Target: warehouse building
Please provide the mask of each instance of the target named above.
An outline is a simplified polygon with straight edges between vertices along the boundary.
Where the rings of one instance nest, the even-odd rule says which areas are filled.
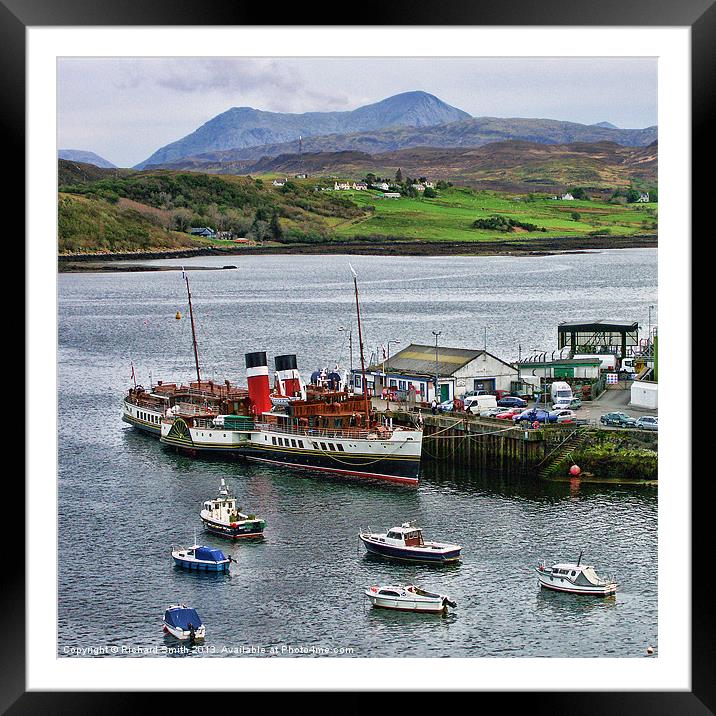
[[[369,395],[381,397],[386,389],[401,399],[413,390],[417,401],[431,402],[435,396],[435,376],[438,376],[437,402],[451,400],[473,390],[486,390],[490,392],[497,390],[510,390],[511,384],[519,377],[516,367],[483,350],[455,348],[431,345],[411,344],[384,362],[368,366],[366,370],[366,382]],[[361,370],[353,369],[353,386],[357,393],[363,393]]]

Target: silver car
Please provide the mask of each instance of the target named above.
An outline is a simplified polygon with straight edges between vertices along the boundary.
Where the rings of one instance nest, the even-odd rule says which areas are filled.
[[[636,419],[635,427],[638,428],[648,430],[658,430],[658,416],[643,416]]]

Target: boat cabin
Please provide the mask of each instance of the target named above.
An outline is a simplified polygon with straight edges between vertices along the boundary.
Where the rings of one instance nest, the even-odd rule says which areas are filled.
[[[386,539],[394,540],[401,545],[409,547],[419,546],[423,546],[424,542],[421,528],[410,526],[410,523],[405,523],[400,527],[396,527],[387,532]]]
[[[208,513],[206,516],[213,520],[220,522],[229,523],[236,522],[246,517],[239,512],[236,506],[236,499],[229,496],[226,497],[220,496],[215,499],[204,501],[203,506],[204,510]]]
[[[567,580],[577,585],[587,586],[590,585],[594,586],[603,584],[606,581],[598,576],[591,565],[579,565],[563,563],[561,564],[555,564],[551,569],[551,574],[555,577]]]

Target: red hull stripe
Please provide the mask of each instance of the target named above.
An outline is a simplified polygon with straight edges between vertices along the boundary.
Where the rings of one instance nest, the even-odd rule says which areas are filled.
[[[339,469],[322,467],[301,465],[250,456],[245,456],[250,460],[264,462],[286,467],[292,467],[307,470],[318,470],[328,472],[345,474],[371,478],[403,484],[417,485],[419,480],[415,478],[400,477],[398,476]]]

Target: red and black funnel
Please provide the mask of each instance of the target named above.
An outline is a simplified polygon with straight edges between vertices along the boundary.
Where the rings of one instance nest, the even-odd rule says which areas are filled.
[[[262,412],[270,411],[272,407],[270,396],[270,391],[267,358],[266,352],[255,352],[245,354],[246,367],[248,384],[249,398],[252,404],[255,415],[260,416]]]
[[[276,389],[280,395],[288,397],[298,397],[302,395],[303,386],[299,372],[297,368],[297,361],[295,354],[275,356],[276,384]]]

